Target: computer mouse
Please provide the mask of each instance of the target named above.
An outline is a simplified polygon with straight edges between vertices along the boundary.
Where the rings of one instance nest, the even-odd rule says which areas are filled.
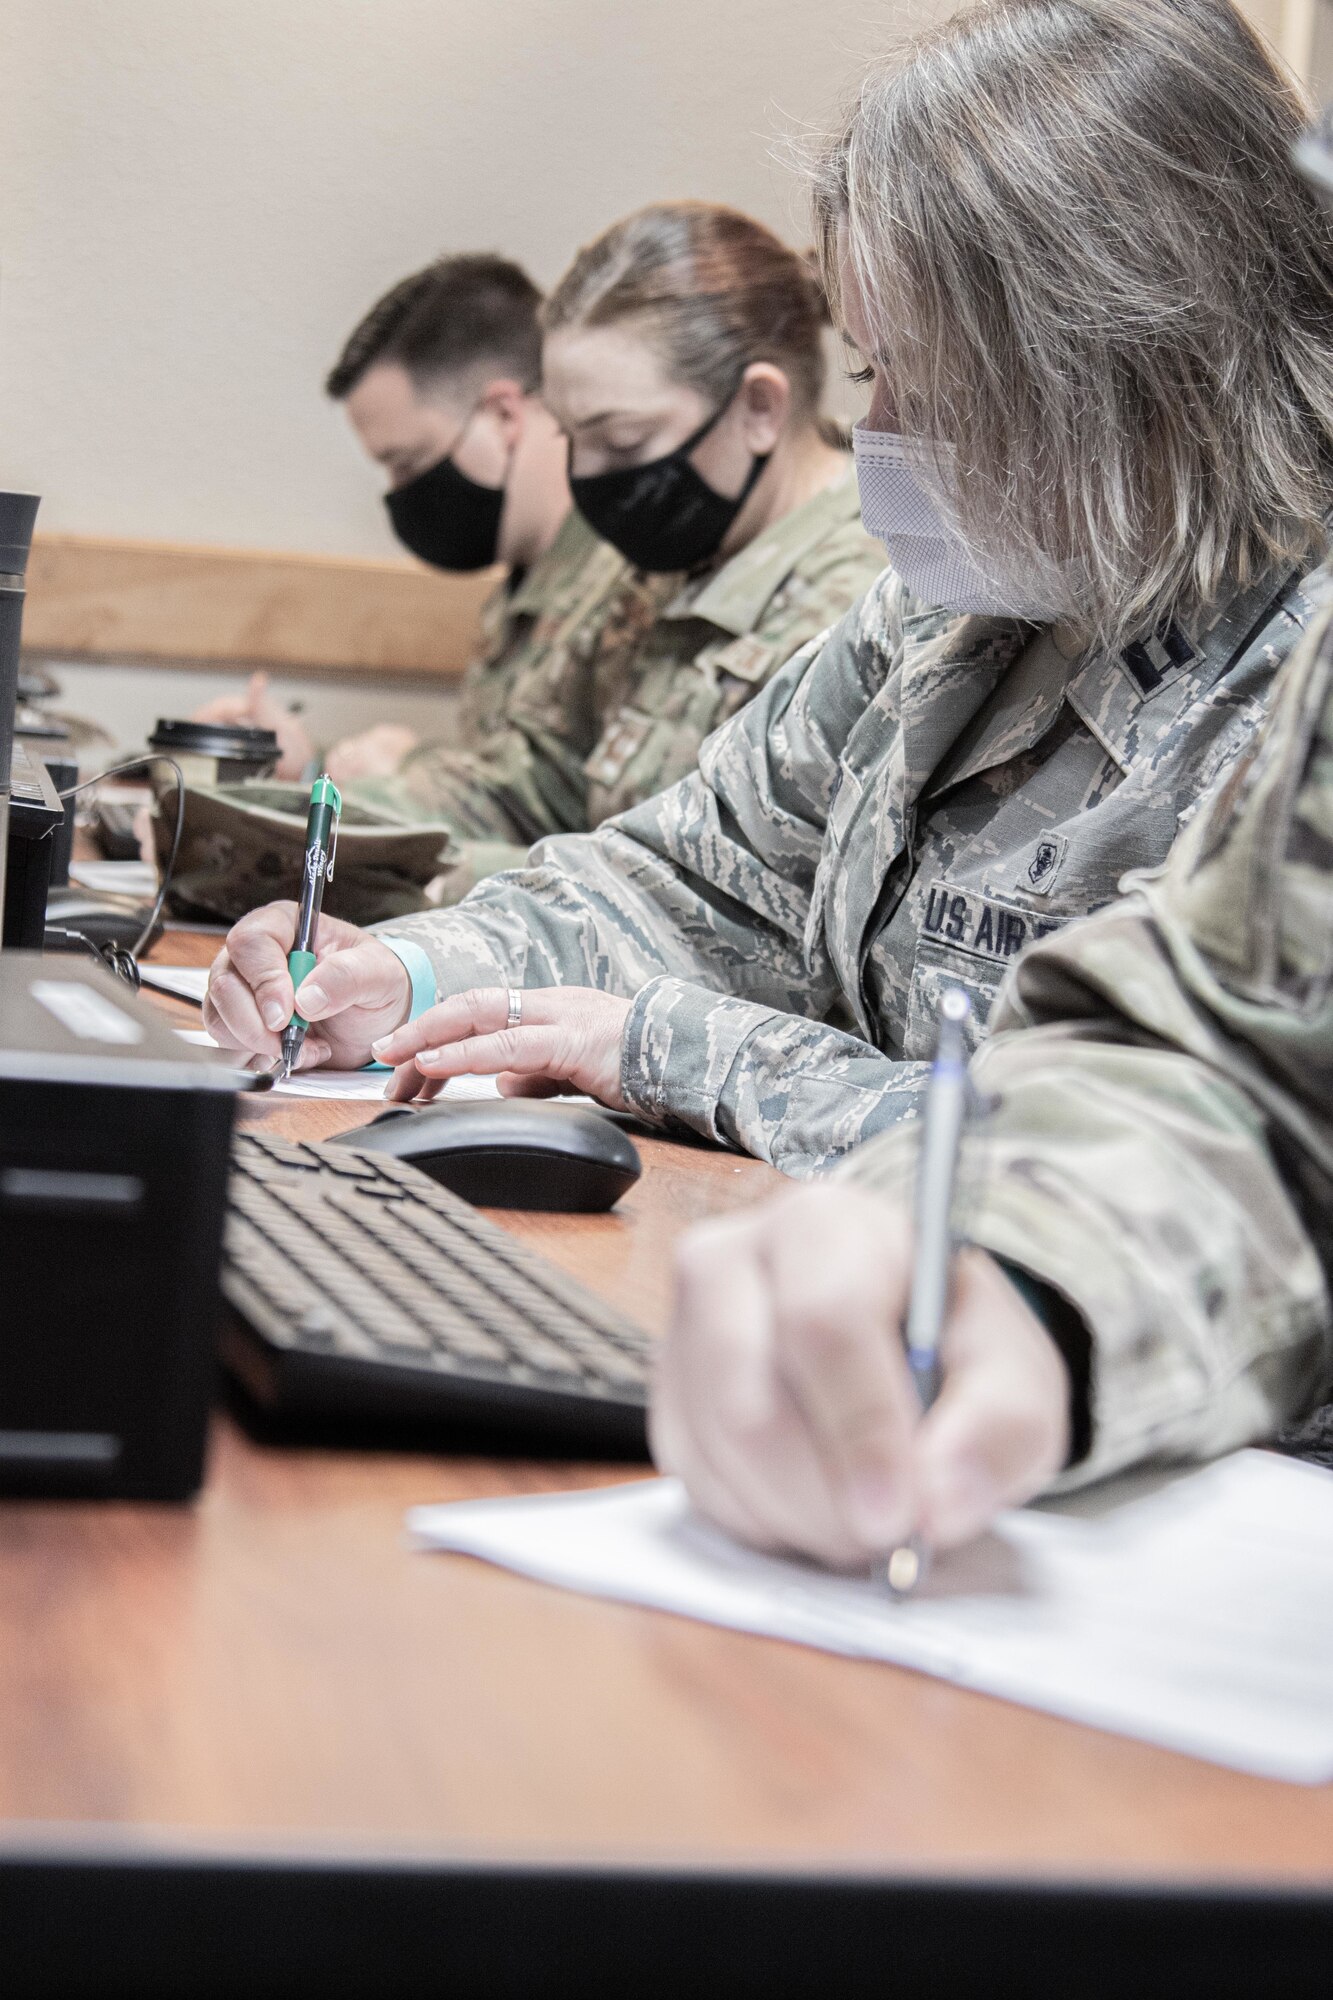
[[[352,1148],[390,1155],[413,1164],[443,1186],[475,1205],[560,1212],[606,1212],[634,1184],[643,1169],[636,1147],[616,1123],[594,1110],[521,1100],[491,1100],[436,1104],[414,1111],[408,1106],[391,1107],[368,1125],[337,1136]]]
[[[83,951],[87,948],[78,941],[84,937],[97,947],[115,943],[129,950],[140,936],[150,913],[150,906],[110,898],[74,887],[50,890],[47,901],[44,949],[48,951]],[[148,949],[163,934],[160,919],[143,949]]]

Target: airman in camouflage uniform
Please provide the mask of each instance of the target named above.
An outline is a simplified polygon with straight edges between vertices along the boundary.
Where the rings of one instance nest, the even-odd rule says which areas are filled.
[[[412,752],[393,778],[346,785],[349,798],[411,818],[441,819],[458,829],[464,851],[446,883],[449,902],[498,869],[521,866],[532,843],[548,834],[582,830],[655,794],[693,768],[704,738],[754,694],[793,652],[844,612],[882,567],[882,551],[864,532],[850,460],[847,477],[780,518],[736,555],[693,577],[643,575],[597,538],[576,513],[513,596],[491,600],[484,651],[465,679],[455,745],[432,743]]]
[[[941,985],[964,985],[982,1022],[1008,966],[1026,943],[1111,900],[1126,869],[1160,863],[1199,798],[1252,743],[1275,679],[1311,608],[1302,579],[1288,570],[1233,594],[1206,619],[1114,654],[1080,648],[1071,632],[991,617],[924,611],[887,572],[833,632],[800,652],[744,711],[705,743],[696,774],[586,836],[543,842],[526,872],[483,883],[460,911],[422,914],[392,927],[428,953],[440,997],[472,987],[584,984],[633,998],[623,1046],[622,1092],[647,1119],[688,1125],[802,1175],[815,1172],[916,1109]]]
[[[1025,956],[993,1017],[996,1036],[973,1067],[990,1107],[968,1141],[964,1225],[968,1237],[1076,1303],[1093,1337],[1092,1450],[1069,1478],[1084,1481],[1140,1459],[1209,1456],[1271,1434],[1328,1395],[1333,1379],[1333,602],[1328,604],[1287,666],[1272,719],[1182,837],[1166,867],[1126,884],[1132,894]],[[849,1167],[854,1177],[903,1196],[910,1190],[912,1148],[902,1133],[870,1145]]]

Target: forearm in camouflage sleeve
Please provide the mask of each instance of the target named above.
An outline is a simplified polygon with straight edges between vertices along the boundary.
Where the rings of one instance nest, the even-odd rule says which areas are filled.
[[[1269,1435],[1317,1397],[1329,1365],[1328,1300],[1319,1262],[1265,1142],[1263,1121],[1243,1092],[1177,1051],[1078,1039],[1068,1028],[1009,1035],[986,1045],[973,1065],[978,1088],[1000,1099],[968,1138],[960,1184],[959,1227],[966,1238],[1052,1286],[1078,1309],[1092,1336],[1091,1449],[1058,1483],[1077,1485],[1141,1461],[1204,1458]],[[904,1130],[865,1147],[843,1171],[911,1204],[916,1134]]]
[[[621,1085],[628,1102],[653,1122],[676,1122],[763,1159],[790,1176],[805,1177],[822,1170],[858,1145],[915,1113],[928,1066],[893,1060],[851,1033],[749,1001],[727,998],[681,979],[661,977],[644,986],[635,997],[623,1044]]]
[[[542,841],[524,872],[485,880],[455,911],[425,913],[393,924],[394,933],[419,943],[431,959],[442,996],[478,984],[585,984],[628,997],[662,974],[765,1006],[818,1019],[831,1006],[837,982],[823,947],[807,944],[810,905],[840,746],[869,700],[858,620],[884,614],[876,604],[855,609],[815,658],[809,648],[794,657],[757,698],[704,744],[699,770],[668,791],[589,833]]]
[[[372,809],[383,809],[409,820],[442,820],[463,841],[510,844],[516,858],[510,865],[520,865],[529,847],[538,839],[583,823],[581,773],[565,770],[520,730],[510,728],[492,735],[484,752],[473,753],[439,742],[424,743],[411,752],[396,772],[381,778],[352,780],[342,788],[347,799]]]

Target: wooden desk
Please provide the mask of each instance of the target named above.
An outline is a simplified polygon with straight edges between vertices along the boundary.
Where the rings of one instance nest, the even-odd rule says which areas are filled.
[[[370,1990],[353,1967],[392,1966],[401,1992],[447,1948],[454,1992],[819,1991],[828,1936],[850,1993],[869,1967],[921,1972],[930,1994],[957,1991],[978,1949],[1005,1940],[986,1993],[1043,1991],[1041,1969],[1070,1996],[1157,1990],[1165,1954],[1186,1951],[1173,1992],[1246,1992],[1260,1951],[1278,1994],[1333,1988],[1333,1792],[1248,1779],[904,1672],[563,1594],[466,1560],[409,1553],[400,1526],[413,1502],[597,1484],[634,1469],[523,1460],[262,1447],[220,1415],[206,1490],[193,1508],[14,1504],[0,1506],[0,1812],[9,1820],[0,1875],[0,1961],[5,1991],[112,1990],[156,1991],[143,1968],[155,1934],[198,1960],[193,1991],[306,1991],[272,1940],[274,1926],[317,1991]],[[762,1197],[777,1181],[767,1168],[717,1153],[648,1140],[643,1182],[612,1216],[501,1218],[594,1288],[657,1328],[667,1307],[671,1242],[692,1219]],[[267,1099],[242,1115],[286,1134],[322,1135],[366,1117],[368,1107]],[[79,1940],[109,1910],[92,1965]],[[1214,1955],[1206,1984],[1189,1977],[1206,1945]],[[157,954],[186,958],[178,933]],[[1300,1983],[1322,1956],[1323,1986]]]

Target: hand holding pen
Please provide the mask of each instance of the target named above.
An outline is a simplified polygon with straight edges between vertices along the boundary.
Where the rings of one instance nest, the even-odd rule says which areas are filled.
[[[917,1244],[917,1223],[898,1201],[863,1182],[827,1175],[746,1211],[700,1225],[681,1243],[672,1323],[658,1351],[650,1415],[653,1451],[660,1468],[682,1477],[698,1510],[753,1545],[885,1577],[889,1560],[908,1549],[913,1581],[927,1549],[943,1550],[974,1537],[1002,1510],[1040,1491],[1066,1459],[1070,1429],[1070,1382],[1058,1347],[998,1264],[978,1248],[964,1247],[950,1258],[949,1205],[938,1192],[929,1194],[930,1213],[945,1226],[930,1247]],[[931,1145],[927,1136],[919,1166],[920,1195],[948,1176],[956,1145]],[[907,1337],[918,1349],[915,1369],[908,1364]],[[910,1583],[899,1556],[898,1587]],[[948,1140],[948,1120],[932,1120]]]
[[[287,963],[294,993],[315,968],[318,930],[325,888],[333,876],[338,826],[342,810],[342,797],[327,775],[320,775],[312,786],[295,935]],[[310,1024],[295,1010],[281,1037],[281,1053],[276,1072],[279,1081],[288,1078],[295,1067]]]
[[[905,1333],[908,1364],[923,1413],[934,1406],[941,1386],[940,1346],[953,1283],[954,1249],[954,1207],[958,1162],[968,1103],[966,1027],[972,1009],[963,989],[950,986],[940,998],[936,1051],[927,1087],[917,1184],[916,1239],[912,1286]],[[885,1568],[889,1589],[896,1597],[911,1593],[924,1570],[929,1549],[918,1534],[892,1549]]]

